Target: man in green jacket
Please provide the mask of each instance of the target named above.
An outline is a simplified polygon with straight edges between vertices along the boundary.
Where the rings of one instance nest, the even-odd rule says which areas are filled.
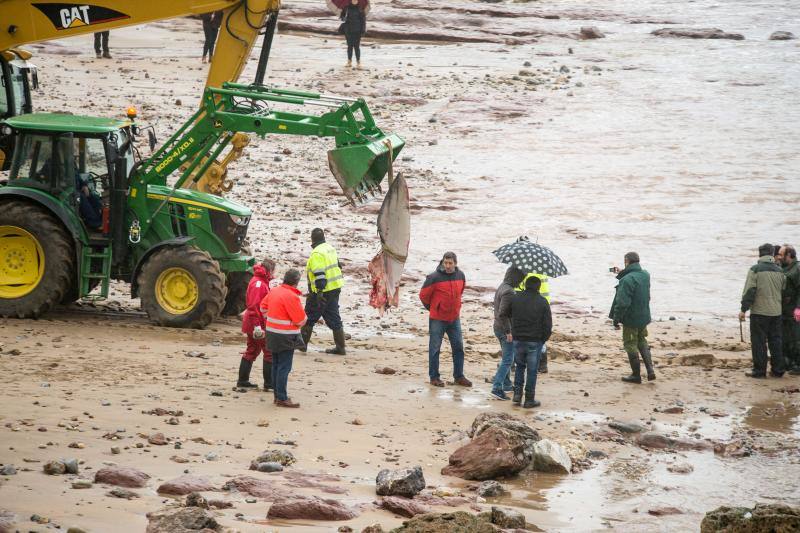
[[[641,268],[639,255],[635,252],[628,252],[624,258],[625,268],[616,276],[619,281],[609,316],[613,321],[615,328],[619,329],[619,324],[622,324],[623,345],[628,357],[632,372],[629,376],[623,377],[622,381],[630,383],[641,383],[640,365],[639,354],[644,362],[649,382],[656,379],[650,350],[647,340],[647,326],[651,321],[649,304],[650,300],[650,276],[648,272]]]
[[[747,377],[760,378],[766,377],[767,363],[767,346],[771,357],[771,374],[775,377],[782,377],[784,370],[781,323],[783,291],[786,286],[786,278],[780,266],[775,263],[773,255],[774,246],[770,244],[763,244],[758,248],[759,257],[758,262],[748,270],[746,281],[743,292],[739,320],[744,321],[747,310],[751,312],[750,321],[751,345],[753,364],[753,370],[747,373]]]
[[[782,312],[782,344],[784,358],[786,362],[786,369],[793,375],[800,375],[800,325],[796,320],[795,316],[800,316],[800,267],[797,262],[796,251],[793,246],[784,244],[780,249],[779,256],[786,280],[786,286],[783,291]]]

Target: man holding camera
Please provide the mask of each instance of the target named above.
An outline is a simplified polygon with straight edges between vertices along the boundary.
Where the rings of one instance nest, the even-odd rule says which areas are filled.
[[[647,326],[651,321],[651,317],[649,305],[650,299],[650,276],[648,272],[641,268],[639,255],[635,252],[629,252],[624,257],[625,268],[621,271],[615,267],[610,270],[616,273],[619,281],[609,316],[617,330],[622,323],[623,345],[628,357],[632,372],[629,376],[621,377],[623,382],[641,384],[640,364],[639,355],[645,364],[648,381],[656,380],[650,349],[647,340]]]

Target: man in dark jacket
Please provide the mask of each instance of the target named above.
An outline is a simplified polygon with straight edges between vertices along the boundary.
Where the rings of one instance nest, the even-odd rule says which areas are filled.
[[[539,292],[541,285],[541,279],[537,277],[529,277],[526,281],[525,290],[514,295],[511,307],[511,316],[513,343],[516,366],[514,384],[513,403],[519,405],[522,401],[522,394],[524,386],[525,398],[522,408],[533,408],[542,405],[539,401],[535,400],[535,392],[540,356],[544,345],[550,337],[552,332],[552,318],[549,303]]]
[[[786,278],[780,266],[775,263],[773,255],[774,246],[770,244],[763,244],[758,249],[759,257],[758,262],[748,270],[745,286],[743,290],[739,320],[744,322],[747,310],[751,312],[750,321],[751,343],[753,370],[745,374],[749,377],[758,378],[766,377],[768,357],[767,346],[771,357],[771,374],[775,377],[782,377],[784,370],[781,323],[783,291],[786,286]]]
[[[455,384],[471,388],[472,384],[465,376],[463,371],[464,359],[463,339],[460,321],[461,298],[465,287],[465,275],[458,269],[456,253],[446,251],[436,271],[427,277],[419,294],[420,299],[426,309],[430,311],[429,326],[429,378],[432,385],[440,387],[444,386],[439,373],[439,358],[442,341],[446,333],[451,346],[453,361],[453,373]]]
[[[631,375],[622,378],[623,382],[634,383],[641,383],[640,365],[639,354],[645,364],[648,381],[656,380],[650,349],[647,340],[647,326],[651,321],[651,317],[649,305],[650,299],[650,274],[641,268],[639,255],[635,252],[628,252],[624,258],[625,268],[617,274],[619,280],[609,316],[612,320],[616,329],[622,324],[623,345],[628,357],[632,371]]]
[[[500,344],[502,356],[496,373],[493,379],[492,395],[501,400],[509,400],[505,392],[512,389],[512,385],[509,376],[514,359],[512,330],[511,325],[511,307],[516,288],[525,275],[518,268],[511,266],[507,270],[503,281],[497,289],[494,298],[494,322],[493,327],[494,333]]]
[[[791,375],[800,375],[800,324],[796,321],[800,316],[800,269],[798,265],[795,248],[789,244],[781,247],[779,256],[782,264],[784,274],[786,278],[786,286],[783,292],[782,313],[782,334],[783,354],[786,361],[786,367]]]

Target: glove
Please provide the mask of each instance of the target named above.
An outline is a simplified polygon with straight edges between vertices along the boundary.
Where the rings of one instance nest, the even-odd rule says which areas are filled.
[[[252,334],[253,338],[259,340],[264,338],[265,336],[265,332],[263,328],[259,325],[256,325],[253,330]]]
[[[794,309],[794,318],[795,322],[800,322],[800,307]]]

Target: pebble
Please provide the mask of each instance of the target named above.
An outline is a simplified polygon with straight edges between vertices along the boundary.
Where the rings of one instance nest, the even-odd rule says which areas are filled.
[[[107,400],[102,400],[101,402],[101,406],[110,406],[111,404],[111,402]]]
[[[73,481],[72,486],[73,489],[87,489],[92,487],[92,483],[90,480],[82,479],[78,479],[80,480]]]
[[[0,475],[16,475],[17,471],[14,465],[8,464],[9,465],[4,465],[0,470]]]
[[[209,461],[214,461],[218,460],[218,454],[217,454],[214,452],[208,452],[210,453],[206,454],[205,459]]]
[[[110,450],[112,454],[116,455],[121,453],[121,451],[120,447],[115,446],[110,448]]]
[[[79,468],[78,459],[64,459],[62,461],[65,467],[66,473],[71,474],[78,474]]]

